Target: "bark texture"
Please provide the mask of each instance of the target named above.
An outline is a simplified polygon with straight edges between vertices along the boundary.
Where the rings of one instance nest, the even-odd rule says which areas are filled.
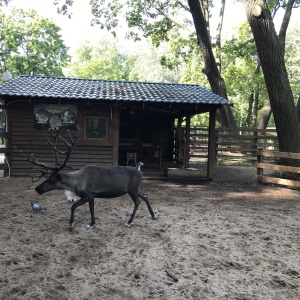
[[[267,127],[272,111],[272,110],[269,98],[267,100],[263,110],[262,115],[260,119],[257,127],[260,129],[265,129]]]
[[[213,92],[227,99],[228,99],[226,89],[225,83],[219,71],[212,49],[209,33],[207,29],[207,25],[199,0],[188,0],[188,2],[193,19],[196,31],[197,38],[199,47],[203,57],[204,65],[203,72],[207,77]],[[220,123],[225,127],[236,127],[235,119],[232,112],[231,107],[226,105],[221,108],[217,113],[217,118]]]
[[[278,136],[279,146],[279,151],[290,152],[300,152],[300,125],[296,110],[292,91],[290,85],[285,65],[283,49],[276,32],[272,18],[266,2],[264,0],[264,4],[261,8],[261,13],[257,16],[253,14],[255,5],[257,5],[254,0],[247,0],[244,2],[247,16],[255,41],[267,88]]]

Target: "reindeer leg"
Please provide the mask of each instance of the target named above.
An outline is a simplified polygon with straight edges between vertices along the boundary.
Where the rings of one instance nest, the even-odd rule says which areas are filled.
[[[95,226],[94,210],[94,198],[89,201],[89,206],[91,217],[91,223],[87,225],[87,228],[93,229]]]
[[[153,220],[156,220],[156,212],[154,211],[153,210],[148,198],[146,194],[140,191],[138,193],[138,197],[139,197],[144,200],[152,217]]]
[[[69,223],[69,227],[72,228],[73,228],[75,224],[74,220],[74,216],[76,208],[90,201],[90,198],[88,197],[84,197],[82,198],[76,202],[71,206],[71,214]]]
[[[138,195],[132,196],[134,195],[130,195],[134,203],[134,209],[128,222],[124,224],[129,227],[130,226],[133,224],[133,220],[135,216],[137,210],[140,203],[140,201],[138,197]]]

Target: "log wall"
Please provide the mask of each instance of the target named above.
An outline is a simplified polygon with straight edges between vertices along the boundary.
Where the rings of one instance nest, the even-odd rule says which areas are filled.
[[[31,170],[33,165],[27,162],[28,157],[32,152],[39,161],[52,164],[54,161],[54,156],[50,145],[48,145],[46,138],[46,131],[34,129],[34,125],[33,104],[30,104],[26,103],[18,103],[9,105],[7,110],[9,122],[8,125],[8,131],[10,134],[8,141],[11,151],[7,156],[11,171],[10,176],[26,176],[37,172]],[[102,115],[106,116],[109,112],[109,133],[110,137],[109,141],[104,142],[103,145],[99,144],[87,144],[79,140],[73,151],[70,159],[68,165],[75,169],[79,169],[84,166],[89,164],[104,165],[112,165],[117,163],[119,153],[115,150],[118,149],[118,132],[111,132],[118,129],[117,122],[117,113],[111,118],[111,112],[106,108],[97,107],[98,115]],[[80,115],[83,110],[85,114],[95,115],[95,107],[85,108],[81,110],[78,105],[78,120],[81,120]]]

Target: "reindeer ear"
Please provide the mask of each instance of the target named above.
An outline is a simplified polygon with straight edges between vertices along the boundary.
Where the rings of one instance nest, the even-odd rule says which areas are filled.
[[[61,181],[62,177],[62,175],[61,174],[57,174],[56,178],[57,178],[58,181]]]

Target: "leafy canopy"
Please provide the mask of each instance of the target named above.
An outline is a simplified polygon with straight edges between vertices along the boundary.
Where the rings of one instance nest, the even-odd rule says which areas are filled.
[[[113,80],[127,80],[127,72],[125,63],[126,59],[126,56],[121,54],[114,43],[107,41],[102,41],[98,43],[93,43],[89,41],[85,41],[77,49],[75,57],[64,72],[67,76],[71,77],[86,78],[94,79]]]
[[[10,72],[15,76],[20,74],[25,75],[52,75],[63,76],[62,68],[69,61],[68,49],[65,45],[59,32],[60,28],[54,24],[51,20],[44,18],[38,16],[35,10],[26,11],[22,9],[13,9],[11,13],[6,17],[4,13],[0,12],[0,69],[1,73]]]

